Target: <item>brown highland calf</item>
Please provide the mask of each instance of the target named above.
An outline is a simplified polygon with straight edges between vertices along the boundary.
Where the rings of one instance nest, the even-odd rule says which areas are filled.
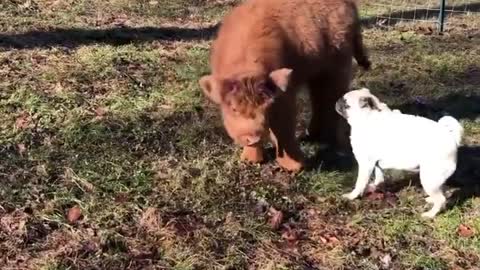
[[[235,142],[243,147],[242,159],[260,163],[263,159],[263,143],[268,137],[276,148],[276,159],[280,166],[289,171],[297,171],[303,168],[304,157],[295,136],[296,120],[296,95],[300,86],[305,84],[309,88],[312,110],[312,118],[307,130],[309,137],[318,141],[339,145],[348,146],[348,141],[344,131],[340,137],[340,126],[347,128],[333,108],[336,100],[348,91],[352,77],[352,56],[364,69],[369,69],[370,63],[363,46],[359,18],[354,0],[247,0],[232,10],[224,19],[216,39],[212,45],[210,58],[211,74],[202,77],[198,82],[206,96],[220,106],[226,131]]]

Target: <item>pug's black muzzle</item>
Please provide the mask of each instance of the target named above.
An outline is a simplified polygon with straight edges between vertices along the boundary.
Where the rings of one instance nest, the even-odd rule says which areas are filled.
[[[347,117],[346,111],[348,108],[348,104],[346,102],[345,98],[341,97],[343,98],[338,99],[335,105],[335,109],[337,112],[339,114],[346,119]]]

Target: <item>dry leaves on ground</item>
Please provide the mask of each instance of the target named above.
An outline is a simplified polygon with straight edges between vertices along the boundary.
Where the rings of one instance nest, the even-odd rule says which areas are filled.
[[[67,220],[71,223],[75,223],[76,222],[80,219],[81,215],[81,210],[78,206],[74,206],[68,210],[67,216]]]
[[[466,225],[462,224],[460,224],[457,231],[459,235],[459,236],[464,237],[472,237],[475,233],[475,231],[470,227]]]
[[[272,229],[277,230],[280,226],[283,220],[283,212],[275,209],[276,208],[270,207],[268,214],[270,217],[268,223]]]

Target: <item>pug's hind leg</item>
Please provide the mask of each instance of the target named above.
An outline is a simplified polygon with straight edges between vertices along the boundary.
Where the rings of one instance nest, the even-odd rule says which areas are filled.
[[[368,186],[368,190],[371,192],[375,191],[379,185],[383,183],[384,181],[384,174],[382,169],[377,165],[376,164],[374,171],[374,179],[373,183]]]

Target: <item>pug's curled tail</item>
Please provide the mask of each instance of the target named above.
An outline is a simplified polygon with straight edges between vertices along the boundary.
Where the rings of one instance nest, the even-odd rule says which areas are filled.
[[[463,137],[464,130],[461,124],[454,118],[450,116],[445,116],[438,120],[438,123],[448,130],[448,131],[453,137],[457,145],[460,145]]]

